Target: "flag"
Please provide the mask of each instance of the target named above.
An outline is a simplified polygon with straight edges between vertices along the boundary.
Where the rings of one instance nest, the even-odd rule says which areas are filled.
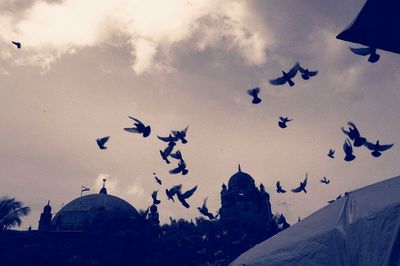
[[[88,191],[91,189],[84,186],[81,186],[81,192]]]

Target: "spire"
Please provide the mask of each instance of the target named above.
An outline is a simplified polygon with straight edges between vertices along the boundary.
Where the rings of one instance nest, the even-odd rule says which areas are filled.
[[[106,180],[104,177],[103,182],[103,186],[100,191],[99,194],[102,194],[107,195],[107,190],[105,186]]]
[[[238,172],[241,172],[241,167],[239,162],[238,167]]]
[[[44,206],[43,211],[40,216],[39,224],[38,229],[40,231],[49,231],[51,228],[51,222],[52,216],[51,211],[52,209],[50,205],[50,199],[47,204],[47,205]]]
[[[51,208],[50,204],[50,200],[49,199],[47,205],[45,205],[43,209],[43,213],[51,213],[52,208]]]

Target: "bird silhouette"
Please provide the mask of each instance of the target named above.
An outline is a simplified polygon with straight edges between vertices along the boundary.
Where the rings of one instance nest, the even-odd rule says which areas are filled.
[[[186,128],[180,131],[175,131],[177,130],[172,131],[173,136],[178,140],[176,141],[181,140],[182,145],[183,144],[185,144],[189,141],[186,140],[186,136],[187,132],[189,126],[186,127]]]
[[[346,123],[350,126],[349,127],[347,132],[342,126],[342,129],[343,133],[349,137],[353,142],[354,147],[359,147],[363,146],[366,142],[366,138],[365,138],[361,136],[359,131],[353,122],[349,121],[351,122]]]
[[[298,71],[298,63],[296,63],[290,70],[287,74],[285,71],[282,71],[282,76],[275,79],[269,80],[270,84],[275,85],[282,85],[286,83],[287,82],[291,87],[295,85],[295,84],[292,80],[296,75]]]
[[[107,149],[107,146],[106,148],[105,143],[109,140],[110,136],[105,136],[107,137],[104,137],[96,139],[97,144],[100,149],[102,150]]]
[[[328,152],[327,156],[333,159],[334,158],[335,150],[331,149],[328,151]]]
[[[283,189],[280,184],[280,181],[277,181],[276,185],[276,189],[277,193],[284,193],[287,191]]]
[[[153,191],[153,194],[152,192],[151,196],[153,200],[153,205],[157,205],[161,203],[161,201],[157,199],[157,197],[158,191]]]
[[[198,207],[199,212],[203,215],[207,217],[211,220],[213,220],[215,218],[213,214],[209,212],[208,208],[207,207],[207,199],[209,198],[205,198],[203,203],[202,207]]]
[[[129,128],[124,128],[125,131],[132,133],[136,133],[143,134],[143,137],[147,137],[149,136],[151,132],[151,128],[150,126],[146,126],[139,120],[130,116],[128,117],[136,122],[134,123],[135,127]]]
[[[328,202],[329,204],[332,203],[337,200],[341,198],[343,196],[340,194],[335,198],[337,199],[329,200]],[[345,194],[346,194],[346,193],[345,192]]]
[[[177,194],[181,189],[182,185],[180,184],[174,186],[168,190],[169,189],[166,189],[166,193],[168,200],[173,200],[171,201],[175,202],[173,196]]]
[[[182,161],[184,161],[182,154],[178,149],[175,153],[171,153],[170,156],[175,159]]]
[[[259,91],[260,93],[260,88],[257,87],[252,89],[247,90],[248,95],[252,96],[253,97],[252,102],[254,104],[259,104],[262,100],[258,97]]]
[[[21,49],[22,46],[20,42],[12,41],[12,45],[13,44],[19,49]]]
[[[177,167],[169,171],[170,174],[175,174],[182,173],[182,175],[185,175],[190,171],[186,169],[186,165],[185,161],[181,161],[179,162]]]
[[[283,117],[281,116],[279,117],[280,121],[278,123],[279,127],[284,128],[288,127],[287,126],[286,123],[291,121],[294,119],[290,119],[287,117]]]
[[[380,157],[382,153],[381,152],[385,151],[391,148],[394,144],[389,144],[381,145],[379,140],[377,140],[375,144],[368,142],[365,143],[365,145],[368,149],[372,151],[371,154],[372,156],[376,157]]]
[[[147,220],[147,218],[149,211],[150,208],[145,209],[147,210],[141,210],[139,211],[139,215],[140,219]]]
[[[162,185],[162,180],[157,177],[155,173],[153,173],[155,180],[159,185]]]
[[[160,154],[163,160],[168,164],[170,164],[170,162],[168,158],[170,155],[174,147],[175,146],[168,145],[164,150],[160,150]]]
[[[163,137],[157,136],[157,138],[164,142],[167,142],[169,146],[170,145],[175,145],[175,143],[178,139],[170,134],[169,135],[168,137]]]
[[[304,80],[308,80],[309,78],[317,75],[318,73],[318,71],[311,71],[308,69],[307,68],[305,69],[300,66],[301,65],[297,63],[297,67],[299,72],[300,72],[302,77]]]
[[[380,57],[380,55],[376,53],[376,48],[371,47],[359,48],[355,48],[349,47],[351,51],[355,54],[363,56],[365,56],[369,55],[368,61],[371,63],[374,63],[378,61]]]
[[[194,193],[197,189],[197,184],[196,186],[189,190],[184,193],[181,193],[181,190],[178,191],[177,194],[178,199],[184,207],[189,208],[190,208],[190,206],[186,201],[186,199],[190,198]]]
[[[344,160],[347,161],[351,161],[355,159],[356,157],[357,156],[353,155],[353,150],[352,145],[349,140],[349,139],[346,138],[345,143],[344,141],[343,149],[345,153],[345,156]]]
[[[330,179],[329,181],[324,175],[323,179],[320,180],[321,183],[328,184],[330,183]]]
[[[297,193],[301,192],[302,190],[305,193],[307,193],[306,189],[308,174],[307,172],[305,178],[303,182],[300,182],[300,183],[299,187],[298,187],[294,189],[292,189],[292,192]]]

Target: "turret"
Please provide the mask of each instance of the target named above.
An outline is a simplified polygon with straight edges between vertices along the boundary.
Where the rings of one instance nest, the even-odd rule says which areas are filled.
[[[40,217],[38,230],[43,231],[49,231],[51,228],[51,223],[52,215],[51,211],[52,209],[50,205],[50,199],[47,204],[44,207]]]

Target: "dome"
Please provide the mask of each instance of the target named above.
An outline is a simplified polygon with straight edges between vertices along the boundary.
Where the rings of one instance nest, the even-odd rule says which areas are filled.
[[[253,178],[248,174],[244,172],[241,171],[240,165],[239,164],[238,172],[233,175],[229,180],[228,184],[229,188],[236,187],[246,188],[249,186],[255,186],[255,182]]]
[[[91,194],[73,200],[62,208],[54,217],[52,220],[52,229],[60,231],[114,231],[125,230],[132,226],[133,223],[139,215],[138,211],[131,205],[122,199],[115,196],[104,194]]]

